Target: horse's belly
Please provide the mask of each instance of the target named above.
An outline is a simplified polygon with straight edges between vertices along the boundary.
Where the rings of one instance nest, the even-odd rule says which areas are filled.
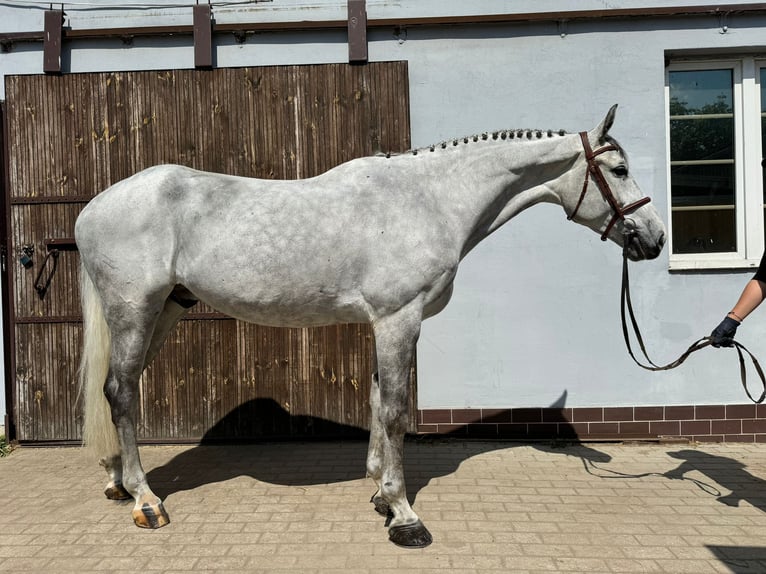
[[[358,304],[339,301],[319,296],[312,299],[281,297],[277,300],[269,298],[252,299],[241,297],[223,297],[219,295],[194,293],[203,301],[217,310],[237,319],[262,325],[281,327],[308,327],[329,325],[341,323],[369,323],[369,317]]]

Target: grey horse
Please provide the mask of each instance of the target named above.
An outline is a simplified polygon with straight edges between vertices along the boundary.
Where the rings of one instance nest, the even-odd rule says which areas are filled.
[[[624,152],[608,134],[615,116],[615,105],[598,127],[588,132],[503,131],[464,138],[390,157],[382,155],[355,159],[313,178],[290,181],[263,180],[203,172],[176,165],[154,166],[119,182],[94,198],[76,219],[75,236],[80,253],[84,332],[81,383],[85,398],[84,443],[93,448],[110,477],[105,493],[111,499],[135,499],[133,518],[138,527],[157,528],[170,522],[162,502],[150,489],[138,455],[136,426],[139,402],[139,378],[177,322],[194,302],[201,301],[232,317],[264,325],[301,327],[350,322],[371,323],[377,353],[370,398],[371,428],[366,471],[376,484],[375,509],[389,516],[389,538],[400,546],[423,547],[433,539],[407,500],[402,460],[407,414],[409,370],[423,320],[441,311],[449,300],[459,263],[479,242],[523,210],[543,201],[561,205],[568,217],[624,247],[631,260],[656,258],[665,244],[665,224],[631,177]]]

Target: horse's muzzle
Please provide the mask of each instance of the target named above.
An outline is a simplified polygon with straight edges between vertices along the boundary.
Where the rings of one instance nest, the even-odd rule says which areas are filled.
[[[646,237],[639,233],[636,229],[626,226],[626,230],[623,234],[623,250],[631,261],[650,260],[657,258],[663,249],[666,239],[666,235],[664,231],[660,231],[658,235],[650,240]]]

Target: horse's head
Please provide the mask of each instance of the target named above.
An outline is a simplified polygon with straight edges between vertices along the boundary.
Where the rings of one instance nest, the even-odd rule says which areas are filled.
[[[619,245],[625,247],[630,260],[653,259],[659,255],[666,240],[666,228],[656,209],[642,193],[630,172],[625,152],[608,133],[613,123],[617,106],[614,105],[599,126],[589,132],[581,132],[580,137],[582,152],[566,176],[561,179],[561,186],[558,191],[559,198],[569,218],[592,229],[600,234],[603,240],[610,239]]]

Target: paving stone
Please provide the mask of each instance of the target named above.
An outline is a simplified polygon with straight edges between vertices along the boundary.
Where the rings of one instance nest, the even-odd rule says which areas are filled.
[[[766,444],[641,445],[591,444],[552,449],[547,444],[433,439],[407,442],[406,463],[410,500],[435,537],[427,549],[401,549],[389,543],[383,517],[376,515],[368,500],[375,486],[363,477],[366,445],[359,440],[226,446],[159,446],[140,449],[152,485],[163,496],[172,523],[157,531],[139,529],[132,525],[130,504],[120,504],[104,499],[105,473],[81,448],[21,448],[0,461],[0,572],[54,574],[59,572],[106,573],[219,574],[252,573],[363,574],[411,571],[426,574],[497,572],[531,573],[552,572],[618,573],[623,572],[766,572],[766,542],[761,534],[766,526]]]

